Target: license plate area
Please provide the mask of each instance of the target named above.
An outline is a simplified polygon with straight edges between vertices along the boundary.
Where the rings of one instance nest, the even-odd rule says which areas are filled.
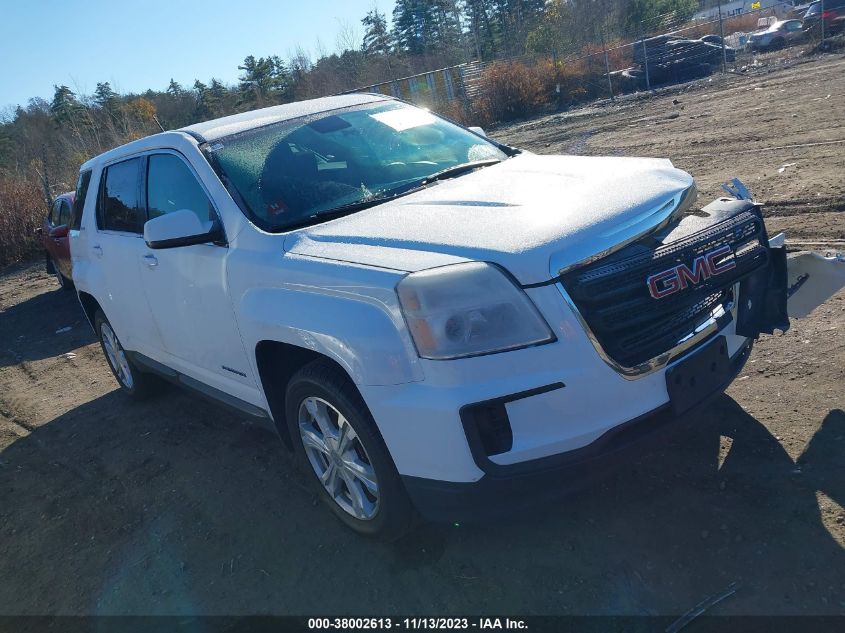
[[[682,414],[722,387],[729,379],[731,370],[726,338],[719,336],[695,352],[688,358],[669,368],[666,372],[667,389],[674,415]]]

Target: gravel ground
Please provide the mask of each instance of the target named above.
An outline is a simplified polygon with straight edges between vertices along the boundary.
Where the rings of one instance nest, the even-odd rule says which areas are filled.
[[[584,490],[546,507],[485,525],[423,526],[400,542],[388,545],[361,539],[342,527],[317,501],[275,437],[222,410],[175,390],[144,404],[128,403],[119,393],[73,295],[57,289],[52,279],[33,264],[4,272],[0,284],[0,614],[253,614],[679,614],[736,581],[739,590],[711,611],[723,614],[845,614],[845,292],[782,335],[761,337],[744,372],[723,397],[679,423],[684,429]],[[703,203],[719,194],[718,183],[738,175],[766,205],[769,227],[828,248],[845,238],[845,58],[832,55],[759,66],[740,76],[721,77],[570,113],[550,116],[492,131],[500,139],[540,152],[666,156],[697,177]]]

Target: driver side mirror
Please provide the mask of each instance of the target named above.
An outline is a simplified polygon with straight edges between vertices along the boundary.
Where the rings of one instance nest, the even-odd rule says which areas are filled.
[[[197,215],[188,209],[182,209],[171,213],[165,214],[147,221],[144,226],[144,239],[148,247],[152,249],[165,249],[205,243],[222,241],[224,236],[218,221],[201,222]]]
[[[488,138],[486,133],[483,128],[482,128],[478,126],[469,126],[468,129],[473,132],[477,134],[486,138]]]

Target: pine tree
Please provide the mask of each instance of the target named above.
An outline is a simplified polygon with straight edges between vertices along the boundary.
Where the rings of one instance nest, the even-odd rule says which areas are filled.
[[[50,109],[57,123],[61,124],[70,123],[81,110],[82,106],[78,101],[74,92],[64,84],[60,86],[54,86],[54,97]]]
[[[277,56],[256,59],[253,55],[248,55],[239,69],[244,71],[239,83],[240,103],[247,103],[257,105],[261,105],[269,101],[280,101],[285,97],[289,89],[289,74],[283,61]]]
[[[196,99],[195,116],[202,119],[211,117],[211,110],[208,103],[208,94],[209,90],[207,85],[201,82],[198,79],[194,81],[193,89],[196,94]]]
[[[169,85],[165,92],[174,97],[179,97],[183,95],[185,91],[183,87],[177,82],[172,78],[171,79]]]
[[[456,0],[397,0],[393,13],[393,37],[396,49],[411,55],[426,55],[441,53],[452,56],[463,47],[463,39],[460,13]]]
[[[421,55],[430,51],[433,45],[430,41],[433,4],[424,0],[397,0],[393,12],[393,35],[397,49],[412,55]]]
[[[495,57],[498,49],[497,44],[498,32],[492,18],[495,8],[495,2],[491,0],[465,0],[465,11],[471,45],[477,58],[485,60]]]
[[[97,83],[97,86],[93,98],[96,105],[105,111],[113,114],[117,111],[119,104],[119,96],[111,87],[109,82]]]
[[[509,55],[520,54],[524,52],[524,46],[528,33],[536,27],[542,19],[544,10],[546,4],[545,0],[496,0],[495,19],[499,33],[503,35],[499,39],[499,49]]]
[[[390,52],[392,48],[392,38],[387,26],[387,19],[385,14],[380,12],[375,8],[369,11],[361,21],[365,28],[365,32],[363,38],[362,51],[368,56],[387,56]]]

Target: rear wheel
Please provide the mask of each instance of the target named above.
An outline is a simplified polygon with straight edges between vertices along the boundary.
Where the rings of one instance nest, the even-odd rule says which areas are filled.
[[[319,495],[341,521],[361,534],[393,541],[407,532],[413,522],[414,512],[386,446],[362,398],[348,377],[338,368],[326,361],[315,361],[298,372],[288,384],[286,400],[286,417],[301,465],[309,475]]]
[[[59,267],[53,260],[51,263],[54,275],[61,289],[67,291],[73,290],[74,288],[73,282],[67,278],[61,273]]]
[[[95,327],[106,360],[122,391],[134,399],[143,399],[156,391],[160,381],[155,376],[142,372],[132,363],[109,322],[102,311],[98,310],[95,316]]]

